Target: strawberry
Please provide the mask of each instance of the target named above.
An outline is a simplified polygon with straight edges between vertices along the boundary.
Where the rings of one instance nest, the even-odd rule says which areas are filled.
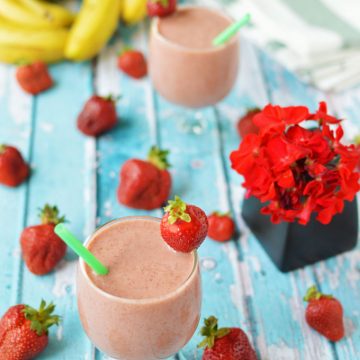
[[[157,17],[162,17],[167,16],[175,12],[177,4],[177,0],[148,0],[147,3],[147,10],[148,16],[152,17],[159,16]]]
[[[147,64],[144,55],[139,51],[126,48],[126,49],[121,52],[117,60],[117,64],[119,69],[129,76],[134,78],[139,79],[147,75]]]
[[[16,78],[21,88],[26,92],[30,94],[35,95],[48,89],[53,86],[53,81],[48,71],[47,65],[40,61],[30,64],[19,66],[16,70]]]
[[[36,275],[43,275],[51,271],[64,256],[66,251],[66,244],[55,234],[54,229],[56,225],[66,221],[64,216],[59,217],[59,211],[57,207],[46,204],[39,214],[41,221],[41,225],[30,226],[24,229],[21,235],[20,240],[23,258],[29,270]]]
[[[253,117],[261,111],[259,108],[253,108],[248,110],[246,114],[241,117],[238,121],[237,126],[238,132],[241,138],[244,138],[246,135],[251,133],[256,134],[259,132],[259,128],[253,123]]]
[[[164,216],[162,218],[160,228],[162,237],[168,245],[172,247],[174,250],[182,252],[190,252],[199,247],[206,237],[208,230],[208,221],[206,215],[203,210],[196,206],[187,204],[181,200],[179,196],[175,196],[175,200],[168,200],[169,205],[164,208],[165,212]]]
[[[101,97],[94,94],[85,104],[77,119],[77,127],[83,134],[96,137],[108,131],[114,127],[117,123],[117,114],[115,105],[117,98],[110,95],[107,97]]]
[[[257,360],[256,354],[250,343],[246,334],[239,328],[222,328],[218,329],[218,321],[216,317],[211,316],[204,321],[205,325],[200,330],[201,335],[205,337],[202,342],[198,346],[199,348],[206,347],[202,357],[203,360]]]
[[[117,192],[118,201],[122,204],[132,208],[149,210],[161,207],[167,201],[171,188],[171,176],[168,170],[170,166],[167,160],[167,156],[170,152],[166,150],[161,150],[154,146],[149,151],[147,160],[133,159],[128,160],[124,163],[120,172],[120,183]]]
[[[27,179],[30,173],[30,168],[28,164],[24,160],[20,152],[14,147],[7,145],[0,145],[0,183],[11,187],[15,187],[21,184],[25,180]]]
[[[307,323],[311,327],[331,341],[335,342],[341,340],[344,336],[343,311],[341,303],[331,295],[325,295],[317,290],[316,286],[311,286],[303,300],[308,302],[305,315]]]
[[[208,236],[212,239],[221,242],[228,241],[233,237],[235,229],[235,224],[229,213],[214,212],[208,216],[209,228],[208,232]]]
[[[58,325],[60,321],[60,317],[52,314],[55,309],[55,305],[51,303],[46,307],[46,301],[42,300],[40,306],[39,311],[27,305],[20,304],[10,307],[0,320],[0,352],[2,360],[31,360],[44,351],[48,344],[48,329],[54,325]]]

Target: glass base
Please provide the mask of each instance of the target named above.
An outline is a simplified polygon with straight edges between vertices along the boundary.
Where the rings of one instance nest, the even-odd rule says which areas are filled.
[[[206,119],[201,111],[191,110],[179,110],[175,117],[177,124],[177,128],[180,132],[188,134],[201,135],[206,132],[207,126]]]

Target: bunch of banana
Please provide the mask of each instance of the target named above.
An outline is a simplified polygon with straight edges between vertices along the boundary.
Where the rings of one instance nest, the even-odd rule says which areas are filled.
[[[65,50],[65,57],[71,60],[80,61],[89,59],[96,55],[103,47],[114,33],[117,27],[120,8],[121,5],[120,0],[84,0],[79,13],[70,31],[69,38]]]
[[[66,9],[59,5],[50,3],[40,0],[0,0],[0,61],[9,63],[32,62],[39,60],[47,62],[52,62],[60,60],[64,57],[64,50],[68,35],[68,28],[74,20],[74,15]]]
[[[141,21],[145,18],[146,14],[146,5],[147,1],[145,0],[121,0],[121,9],[120,16],[121,20],[123,20],[125,24],[130,25],[132,25]]]

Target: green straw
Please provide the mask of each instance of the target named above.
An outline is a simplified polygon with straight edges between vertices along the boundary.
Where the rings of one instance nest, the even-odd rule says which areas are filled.
[[[101,275],[107,275],[109,271],[82,243],[64,226],[65,225],[61,223],[56,226],[54,232],[80,257],[94,270],[96,274]]]
[[[214,38],[212,42],[213,46],[219,46],[224,44],[238,32],[240,28],[247,24],[250,20],[250,14],[246,14],[243,18],[233,23],[222,32]]]

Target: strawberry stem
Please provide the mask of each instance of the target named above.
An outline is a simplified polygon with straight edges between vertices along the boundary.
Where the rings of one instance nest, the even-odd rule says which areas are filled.
[[[52,315],[55,309],[55,305],[51,302],[48,306],[44,300],[41,300],[40,306],[38,310],[31,307],[26,304],[23,310],[22,310],[26,319],[30,320],[31,323],[30,328],[36,332],[38,336],[48,333],[49,328],[54,325],[59,325],[61,318],[56,315]]]
[[[5,152],[7,146],[4,144],[0,144],[0,153],[1,155],[4,151]]]
[[[169,155],[169,150],[162,150],[156,146],[152,146],[148,154],[148,161],[161,170],[163,170],[167,169],[171,166],[167,159],[168,153]]]
[[[110,94],[106,96],[101,97],[104,99],[104,100],[113,102],[114,104],[118,102],[122,97],[122,95],[114,95]]]
[[[126,45],[122,47],[120,51],[119,51],[117,55],[120,56],[121,56],[127,52],[132,51],[133,51],[133,49],[130,45]]]
[[[205,325],[201,328],[200,333],[201,335],[205,337],[198,345],[197,347],[200,348],[204,347],[208,348],[212,348],[215,344],[215,340],[223,337],[230,333],[230,329],[228,328],[222,328],[218,329],[218,320],[215,316],[211,316],[203,321]]]
[[[308,289],[306,294],[303,299],[303,300],[308,302],[314,300],[318,300],[321,298],[333,298],[333,296],[331,295],[323,294],[319,291],[315,285],[313,285]]]
[[[169,4],[169,0],[150,0],[150,2],[154,3],[158,3],[164,7],[167,7]]]
[[[169,213],[168,222],[168,223],[172,225],[173,224],[179,219],[188,223],[191,222],[191,218],[189,214],[186,211],[187,206],[185,202],[181,200],[180,196],[175,196],[175,200],[169,200],[167,206],[163,208],[165,212]]]
[[[229,211],[225,212],[217,211],[215,211],[211,214],[214,215],[221,217],[231,217],[231,215]]]
[[[59,216],[59,210],[56,206],[52,206],[48,204],[45,204],[44,208],[40,209],[39,210],[39,215],[42,224],[51,224],[58,225],[56,224],[67,222],[65,216]]]

